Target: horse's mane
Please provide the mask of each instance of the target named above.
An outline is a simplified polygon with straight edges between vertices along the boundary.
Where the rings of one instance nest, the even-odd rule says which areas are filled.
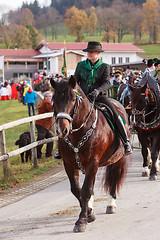
[[[66,92],[68,88],[69,89],[68,87],[69,83],[69,77],[64,77],[63,79],[58,82],[58,87],[59,91],[61,91],[66,90]],[[77,91],[80,95],[81,96],[84,98],[85,97],[87,97],[83,91],[82,89],[77,82],[76,80],[76,87]]]

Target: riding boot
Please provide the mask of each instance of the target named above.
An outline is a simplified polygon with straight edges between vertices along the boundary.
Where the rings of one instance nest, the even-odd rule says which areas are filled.
[[[118,132],[118,134],[124,146],[125,152],[124,156],[125,154],[125,156],[130,154],[132,153],[132,149],[128,138],[127,133],[122,119],[119,115],[118,118],[116,120],[116,129]]]

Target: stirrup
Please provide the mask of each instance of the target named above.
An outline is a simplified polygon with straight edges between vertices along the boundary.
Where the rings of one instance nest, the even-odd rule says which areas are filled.
[[[124,145],[125,151],[124,156],[126,156],[130,154],[132,154],[132,150],[131,146],[129,142],[128,142]]]

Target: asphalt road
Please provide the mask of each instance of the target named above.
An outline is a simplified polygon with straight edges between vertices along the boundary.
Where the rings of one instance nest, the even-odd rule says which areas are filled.
[[[73,195],[71,194],[68,179],[48,187],[21,200],[6,206],[0,209],[0,239],[7,240],[64,240],[81,239],[86,240],[90,239],[95,240],[99,239],[103,240],[156,240],[160,239],[160,175],[157,181],[149,181],[148,178],[141,177],[142,159],[139,149],[134,149],[132,162],[128,170],[127,177],[121,189],[117,199],[117,212],[112,215],[105,214],[108,196],[105,195],[105,193],[101,187],[101,176],[104,170],[102,167],[97,175],[95,190],[95,205],[96,220],[92,223],[88,224],[85,233],[73,233],[73,228],[79,214],[80,209],[77,201]]]

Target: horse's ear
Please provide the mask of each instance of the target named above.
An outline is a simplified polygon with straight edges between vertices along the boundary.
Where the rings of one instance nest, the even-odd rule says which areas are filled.
[[[56,82],[55,81],[51,76],[50,81],[51,85],[55,90],[56,84]]]
[[[72,88],[75,88],[76,84],[76,80],[74,76],[72,74],[71,77],[69,79],[69,83]]]

